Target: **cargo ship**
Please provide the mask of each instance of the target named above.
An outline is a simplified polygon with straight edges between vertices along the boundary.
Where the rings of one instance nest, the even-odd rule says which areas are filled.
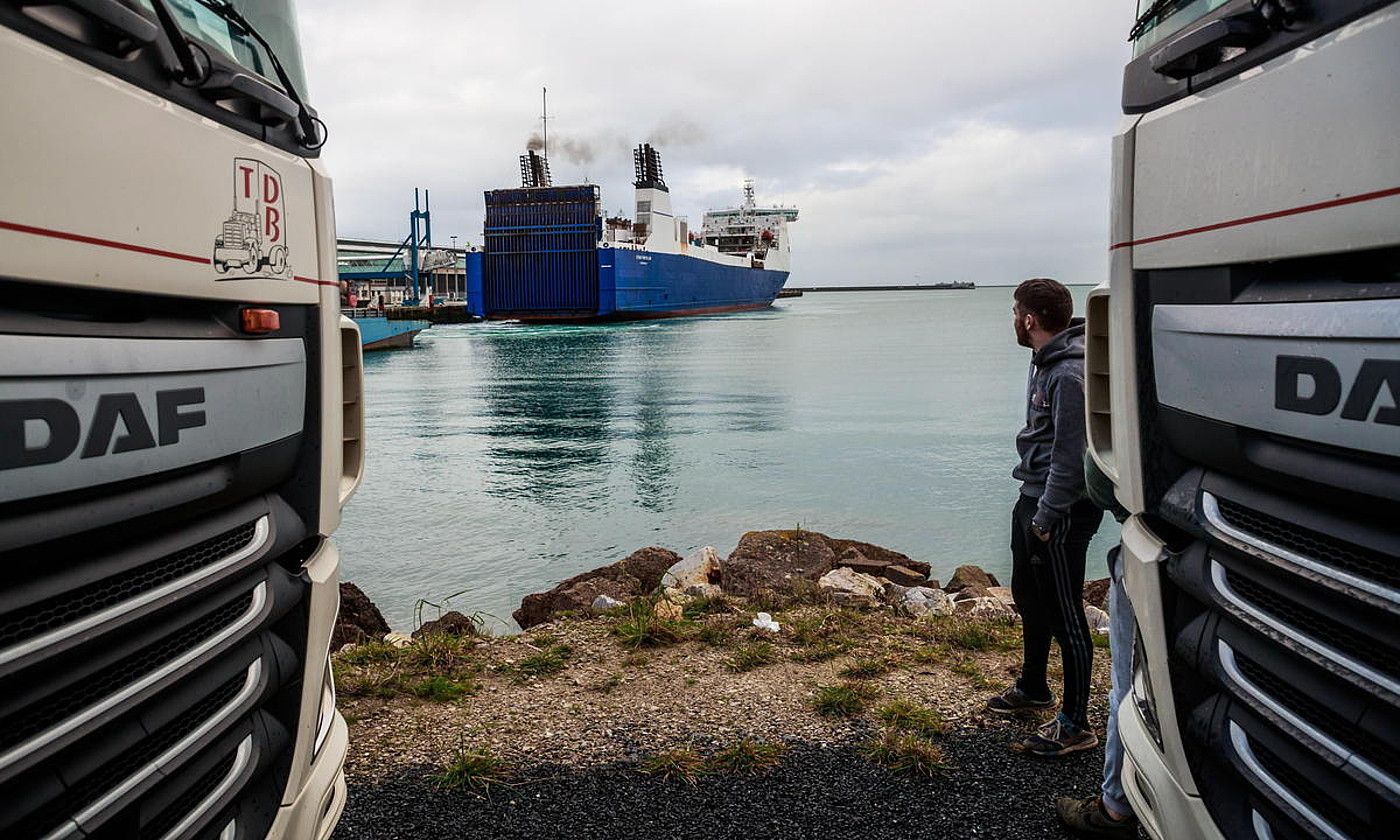
[[[472,314],[486,319],[537,322],[581,322],[662,318],[760,309],[770,306],[788,279],[791,253],[789,225],[798,219],[797,208],[758,206],[751,181],[745,181],[741,206],[705,213],[700,231],[691,230],[687,218],[674,216],[658,150],[646,143],[635,148],[634,216],[605,217],[599,188],[593,184],[551,185],[547,159],[532,150],[521,158],[522,187],[485,192],[484,250],[467,255],[467,296]]]

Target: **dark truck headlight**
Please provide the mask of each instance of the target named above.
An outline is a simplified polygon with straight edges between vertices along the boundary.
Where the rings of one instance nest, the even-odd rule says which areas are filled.
[[[1134,702],[1143,718],[1144,722],[1158,749],[1163,751],[1164,747],[1157,711],[1157,703],[1146,663],[1147,659],[1141,630],[1135,625],[1135,635],[1132,671],[1132,695]]]

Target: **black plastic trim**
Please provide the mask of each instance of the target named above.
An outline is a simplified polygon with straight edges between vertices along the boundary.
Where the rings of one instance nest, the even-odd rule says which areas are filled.
[[[1122,96],[1122,109],[1125,114],[1137,114],[1149,112],[1238,75],[1246,70],[1299,47],[1357,19],[1392,3],[1397,0],[1309,0],[1305,5],[1310,11],[1310,16],[1285,29],[1269,33],[1266,38],[1232,59],[1206,66],[1199,72],[1178,79],[1160,74],[1153,66],[1159,54],[1171,51],[1176,44],[1217,21],[1254,13],[1252,0],[1234,0],[1211,12],[1132,60],[1125,69]]]
[[[25,12],[24,7],[56,5],[4,0],[0,4],[0,24],[107,73],[244,134],[288,152],[307,158],[319,157],[320,148],[307,148],[299,142],[296,120],[270,121],[260,113],[261,109],[249,109],[229,93],[218,99],[210,97],[219,91],[184,86],[177,79],[177,62],[173,52],[160,36],[144,45],[130,38],[115,38],[110,27],[88,21],[74,22],[66,27],[68,34]],[[201,51],[207,54],[216,73],[247,75],[251,71],[226,57],[217,48],[209,47]],[[134,14],[155,25],[144,13],[131,10]]]

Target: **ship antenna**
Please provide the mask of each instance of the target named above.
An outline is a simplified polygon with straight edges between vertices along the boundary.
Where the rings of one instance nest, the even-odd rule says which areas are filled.
[[[546,162],[548,161],[548,130],[547,123],[548,119],[547,112],[547,87],[542,87],[542,122],[543,156]]]

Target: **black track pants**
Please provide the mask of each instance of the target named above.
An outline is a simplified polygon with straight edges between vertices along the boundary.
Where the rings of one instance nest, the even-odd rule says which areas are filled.
[[[1082,605],[1086,558],[1089,543],[1101,523],[1104,512],[1086,498],[1073,505],[1068,516],[1056,525],[1049,540],[1043,543],[1030,528],[1038,502],[1022,494],[1013,510],[1011,539],[1013,560],[1012,592],[1023,622],[1023,666],[1019,686],[1031,698],[1044,698],[1050,695],[1046,672],[1051,640],[1059,642],[1063,661],[1064,681],[1062,709],[1075,725],[1086,729],[1093,646]]]

